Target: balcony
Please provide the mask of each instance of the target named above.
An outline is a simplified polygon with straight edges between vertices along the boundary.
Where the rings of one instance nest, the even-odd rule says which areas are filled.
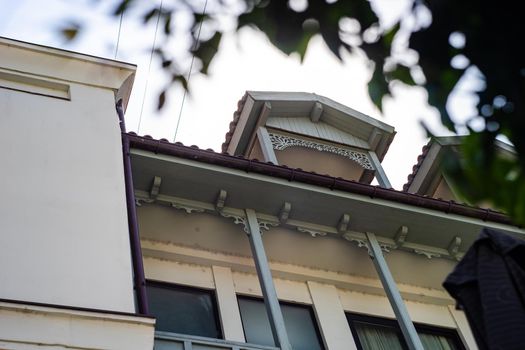
[[[155,336],[155,350],[220,350],[224,349],[231,350],[279,350],[279,348],[245,343],[202,337],[173,333],[156,331]]]

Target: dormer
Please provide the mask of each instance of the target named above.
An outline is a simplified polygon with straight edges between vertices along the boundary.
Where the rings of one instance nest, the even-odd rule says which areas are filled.
[[[423,148],[422,153],[418,158],[417,164],[413,168],[413,172],[408,177],[408,181],[403,187],[403,191],[426,196],[438,199],[451,200],[458,202],[463,202],[466,200],[459,195],[454,187],[452,182],[447,176],[443,168],[444,157],[461,157],[461,144],[464,136],[450,136],[448,137],[436,137],[432,139]],[[511,146],[497,140],[495,144],[497,152],[502,155],[509,157],[515,157],[515,152]],[[486,208],[492,207],[487,203],[467,203]]]
[[[223,145],[223,151],[231,155],[241,155],[247,158],[256,159],[305,170],[370,184],[375,176],[380,186],[390,188],[390,184],[381,163],[395,134],[393,127],[379,121],[325,97],[311,93],[297,92],[270,92],[248,91],[239,102],[238,109],[234,114],[234,120],[230,125],[230,130]]]

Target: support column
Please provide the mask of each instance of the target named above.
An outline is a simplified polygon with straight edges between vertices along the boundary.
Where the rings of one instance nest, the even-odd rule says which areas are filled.
[[[259,281],[264,299],[265,306],[267,311],[273,336],[276,344],[282,350],[292,350],[285,327],[284,321],[271,274],[263,244],[258,221],[254,210],[246,208],[245,212],[249,230],[249,240],[258,276]]]
[[[424,350],[423,346],[408,313],[406,306],[403,301],[401,296],[382,253],[381,248],[375,236],[375,234],[367,232],[366,235],[373,262],[393,310],[402,331],[405,340],[410,350]]]
[[[375,176],[380,186],[384,188],[392,188],[392,187],[380,162],[375,152],[371,151],[369,153],[368,151],[369,157],[375,170]]]
[[[278,163],[272,144],[268,131],[265,127],[259,127],[257,130],[257,136],[264,159],[267,162],[271,162],[278,165]]]

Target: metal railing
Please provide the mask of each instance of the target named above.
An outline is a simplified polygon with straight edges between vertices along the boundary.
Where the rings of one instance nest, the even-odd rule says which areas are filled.
[[[276,347],[265,346],[232,341],[181,334],[157,331],[155,334],[155,350],[236,350],[280,350]]]

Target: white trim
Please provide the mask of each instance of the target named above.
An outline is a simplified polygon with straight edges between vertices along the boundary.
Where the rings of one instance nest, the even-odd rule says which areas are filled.
[[[456,310],[454,306],[447,306],[451,316],[456,324],[457,330],[462,341],[467,350],[478,350],[478,348],[474,337],[467,320],[465,315],[462,311]]]
[[[110,66],[115,68],[135,71],[138,65],[134,64],[105,58],[73,51],[66,50],[53,47],[36,44],[3,37],[0,37],[0,46],[6,46],[41,53],[47,55],[57,56],[58,57],[72,59],[101,65]]]
[[[369,158],[371,161],[373,165],[373,167],[375,171],[375,176],[379,183],[381,187],[386,188],[392,188],[392,187],[386,174],[375,152],[370,150],[369,154]]]
[[[212,268],[216,290],[217,303],[221,321],[221,325],[223,333],[224,339],[230,341],[245,342],[244,334],[239,307],[238,307],[232,273],[230,268],[213,265]]]
[[[357,120],[375,127],[388,133],[394,133],[394,127],[380,121],[351,108],[326,97],[312,93],[300,92],[286,92],[264,91],[247,91],[247,93],[254,101],[283,101],[291,103],[305,101],[318,102],[348,115],[348,116]]]
[[[262,153],[264,157],[264,161],[273,163],[277,165],[279,164],[272,146],[272,143],[270,135],[265,127],[259,127],[257,130],[257,135],[259,143]]]
[[[326,350],[352,350],[357,348],[342,306],[339,298],[337,289],[333,285],[329,285],[308,281],[307,283],[310,294],[313,301],[313,306],[317,321],[325,346]]]

